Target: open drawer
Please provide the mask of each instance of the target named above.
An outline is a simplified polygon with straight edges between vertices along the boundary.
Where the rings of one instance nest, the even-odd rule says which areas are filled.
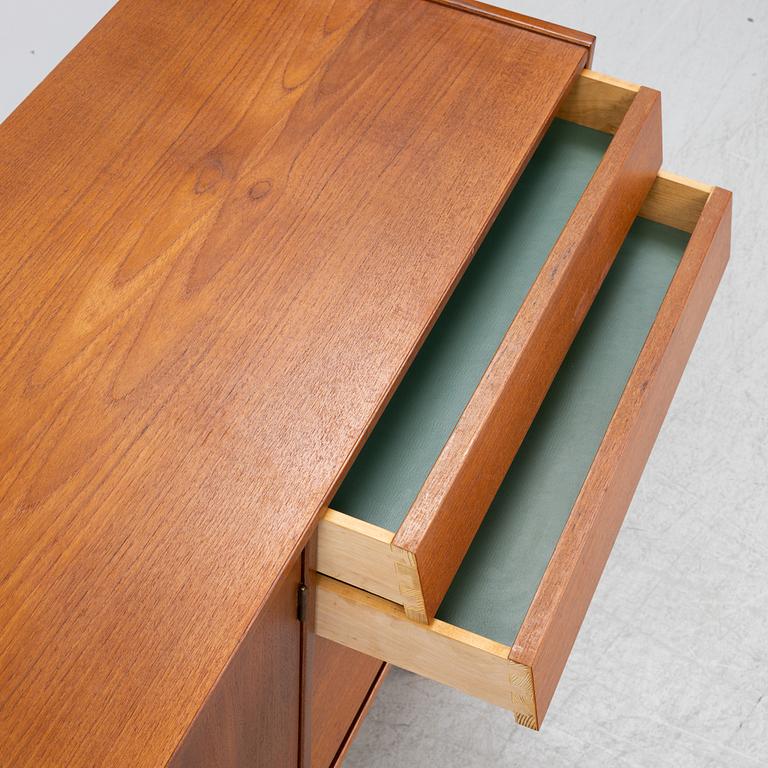
[[[608,276],[551,387],[437,613],[437,619],[426,626],[408,619],[402,606],[334,579],[318,576],[315,617],[317,634],[513,710],[518,723],[539,728],[613,543],[727,261],[730,245],[731,193],[662,174],[657,179]]]
[[[539,406],[658,171],[661,157],[660,94],[586,71],[577,80],[561,106],[559,114],[523,174],[344,481],[319,527],[317,571],[403,605],[409,618],[424,623],[433,618]]]

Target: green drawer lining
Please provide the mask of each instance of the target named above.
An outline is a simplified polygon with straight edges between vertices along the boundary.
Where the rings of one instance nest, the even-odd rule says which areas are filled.
[[[331,504],[333,508],[393,532],[398,529],[520,307],[526,295],[605,152],[611,136],[557,119],[551,126],[394,395]]]

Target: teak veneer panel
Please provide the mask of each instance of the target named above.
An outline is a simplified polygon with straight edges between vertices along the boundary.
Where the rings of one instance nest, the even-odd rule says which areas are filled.
[[[587,67],[591,64],[594,48],[595,36],[518,13],[475,0],[431,0],[434,2],[463,11],[539,33],[551,37],[584,46],[588,52]]]
[[[227,667],[272,590],[303,544],[544,131],[565,91],[588,57],[585,47],[422,0],[275,0],[234,4],[227,0],[122,0],[0,128],[0,378],[3,387],[0,438],[0,753],[8,766],[159,766],[167,762]]]
[[[383,664],[379,673],[375,679],[364,700],[350,729],[341,744],[333,762],[330,768],[343,768],[345,758],[367,716],[370,709],[374,703],[379,690],[387,676],[390,668],[389,664]]]

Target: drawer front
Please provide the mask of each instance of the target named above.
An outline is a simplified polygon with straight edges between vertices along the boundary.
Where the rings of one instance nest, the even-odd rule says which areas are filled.
[[[730,248],[731,193],[660,174],[640,212],[656,222],[637,222],[558,375],[434,621],[426,625],[410,621],[402,606],[331,578],[318,578],[316,628],[318,634],[513,710],[519,723],[536,729],[540,726],[648,456],[726,264]]]
[[[403,606],[409,618],[425,623],[433,618],[625,236],[655,178],[661,159],[660,101],[658,93],[588,72],[581,75],[561,106],[560,120],[553,126],[520,181],[337,494],[319,532],[318,571],[367,590]]]

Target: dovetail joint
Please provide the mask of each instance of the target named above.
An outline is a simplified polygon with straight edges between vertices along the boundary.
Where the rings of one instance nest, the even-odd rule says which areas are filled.
[[[397,557],[395,567],[399,590],[403,600],[403,604],[406,615],[410,620],[426,625],[428,621],[415,555],[411,552],[394,546],[392,548]]]
[[[521,725],[538,731],[538,720],[532,671],[530,667],[511,661],[508,664],[508,670],[511,699],[511,708],[514,713],[516,722]]]

